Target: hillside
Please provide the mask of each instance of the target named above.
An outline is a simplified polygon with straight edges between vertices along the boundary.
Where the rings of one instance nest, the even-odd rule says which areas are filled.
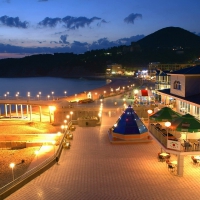
[[[145,37],[137,42],[142,48],[170,48],[174,47],[193,48],[200,48],[200,37],[188,31],[178,27],[168,27],[157,31]]]
[[[40,54],[17,59],[4,59],[0,60],[0,77],[37,77],[41,76],[64,77],[80,77],[93,76],[97,74],[104,73],[108,64],[115,63],[122,64],[123,67],[135,70],[136,69],[147,68],[149,62],[174,63],[193,63],[195,59],[200,57],[200,37],[192,33],[181,28],[173,27],[168,27],[157,31],[136,42],[134,42],[129,46],[120,46],[107,49],[94,50],[81,54],[65,53],[45,54]]]

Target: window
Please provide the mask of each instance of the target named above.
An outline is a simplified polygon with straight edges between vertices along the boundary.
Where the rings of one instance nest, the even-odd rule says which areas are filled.
[[[174,81],[173,88],[179,90],[181,90],[181,85],[180,81]]]

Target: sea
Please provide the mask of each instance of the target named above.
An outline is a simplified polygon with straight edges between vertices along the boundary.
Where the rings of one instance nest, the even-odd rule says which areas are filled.
[[[94,89],[102,86],[107,83],[106,79],[86,79],[82,78],[78,79],[60,78],[48,77],[34,77],[32,78],[0,78],[0,99],[16,99],[39,100],[48,100],[59,98],[76,94]],[[0,103],[0,116],[5,113],[5,105]],[[15,111],[15,105],[12,105],[10,110]],[[23,107],[24,109],[24,104]]]
[[[0,78],[0,98],[3,99],[11,99],[22,98],[37,99],[38,97],[41,99],[47,99],[47,97],[52,98],[52,95],[55,99],[57,97],[61,97],[68,96],[91,90],[102,86],[106,84],[106,79],[85,79],[83,78],[77,79],[61,78],[47,77],[35,77],[31,78]]]

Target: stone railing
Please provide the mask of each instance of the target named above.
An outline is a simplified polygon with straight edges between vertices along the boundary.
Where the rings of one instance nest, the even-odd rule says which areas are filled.
[[[62,152],[63,147],[63,143],[68,133],[68,131],[66,131],[63,136],[63,137],[55,154],[42,162],[38,165],[25,173],[21,176],[17,178],[13,181],[9,183],[1,188],[0,189],[0,199],[4,199],[13,193],[38,176],[47,170],[57,162]]]

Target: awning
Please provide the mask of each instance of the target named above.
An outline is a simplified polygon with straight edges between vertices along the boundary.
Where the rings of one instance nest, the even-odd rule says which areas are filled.
[[[150,90],[142,89],[144,90],[140,90],[138,93],[138,96],[145,96],[143,97],[148,96],[153,96],[152,92]]]

